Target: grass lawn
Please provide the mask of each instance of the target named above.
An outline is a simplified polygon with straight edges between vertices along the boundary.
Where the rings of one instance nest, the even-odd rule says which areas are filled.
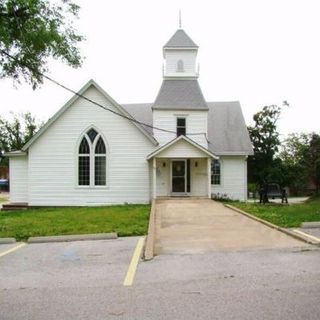
[[[320,221],[320,198],[315,198],[308,200],[302,204],[292,204],[288,205],[274,204],[265,204],[265,205],[257,203],[242,203],[238,202],[232,203],[230,204],[234,206],[260,218],[270,222],[281,227],[299,227],[302,222]]]
[[[14,237],[18,240],[25,240],[32,236],[64,235],[117,232],[119,236],[126,236],[143,235],[147,233],[150,205],[117,205],[119,206],[99,207],[79,207],[35,209],[16,211],[0,212],[0,237]]]

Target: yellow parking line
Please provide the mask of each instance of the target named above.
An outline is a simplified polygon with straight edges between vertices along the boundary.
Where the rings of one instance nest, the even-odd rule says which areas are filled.
[[[131,286],[134,280],[135,275],[139,260],[141,256],[141,255],[145,240],[145,237],[141,237],[138,241],[129,266],[123,285],[126,286]]]
[[[21,248],[27,244],[25,243],[20,243],[20,244],[12,248],[0,253],[0,257],[4,256],[19,249],[20,248]]]
[[[308,234],[296,229],[294,229],[294,233],[295,232],[309,238],[318,242],[320,242],[320,238],[313,236],[309,234]]]

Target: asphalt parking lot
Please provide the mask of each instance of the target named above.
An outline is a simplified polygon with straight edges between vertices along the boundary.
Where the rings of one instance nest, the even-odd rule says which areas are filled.
[[[135,252],[139,237],[132,237],[113,240],[83,241],[61,243],[29,244],[3,256],[1,254],[18,245],[0,245],[0,320],[42,319],[195,319],[318,319],[320,311],[320,249],[315,247],[298,247],[262,250],[215,252],[203,254],[161,255],[148,262],[139,262],[132,286],[123,286]]]

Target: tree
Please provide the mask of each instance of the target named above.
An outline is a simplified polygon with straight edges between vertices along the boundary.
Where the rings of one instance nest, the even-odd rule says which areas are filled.
[[[279,158],[281,159],[283,167],[286,173],[286,185],[290,187],[292,193],[297,195],[301,191],[305,190],[308,187],[309,177],[308,161],[307,159],[309,150],[310,140],[310,135],[305,133],[298,134],[294,133],[288,136],[283,142],[281,146],[281,150],[279,154]]]
[[[283,167],[286,168],[288,179],[288,185],[295,194],[308,189],[313,186],[319,194],[320,182],[320,135],[315,133],[307,134],[303,133],[301,134],[292,134],[283,142],[282,149],[279,155],[282,161]]]
[[[14,118],[10,121],[0,117],[0,166],[8,165],[8,159],[5,157],[3,157],[4,152],[19,150],[30,140],[42,125],[34,116],[32,116],[30,112],[19,114],[12,114]]]
[[[319,194],[320,186],[320,135],[313,133],[311,136],[308,154],[307,159],[309,166],[309,172],[311,181],[313,182],[316,188],[316,193]]]
[[[70,0],[57,0],[54,4],[47,0],[0,0],[0,78],[10,77],[19,82],[23,77],[25,81],[31,84],[34,89],[43,82],[43,78],[42,74],[48,70],[47,64],[49,57],[60,59],[72,67],[79,67],[82,61],[77,44],[83,40],[83,37],[77,34],[73,27],[73,19],[78,17],[79,7]]]
[[[278,151],[280,144],[279,134],[277,130],[277,122],[281,113],[281,108],[276,105],[269,105],[271,106],[266,106],[260,111],[253,115],[253,119],[255,123],[254,126],[249,126],[248,129],[252,143],[253,143],[254,155],[249,157],[248,162],[248,166],[249,182],[254,183],[263,183],[263,181],[268,181],[272,180],[279,168],[279,161],[275,161],[275,155]]]

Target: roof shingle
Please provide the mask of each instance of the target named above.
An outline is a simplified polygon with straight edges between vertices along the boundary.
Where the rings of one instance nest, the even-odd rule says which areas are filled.
[[[178,29],[175,33],[164,46],[164,48],[198,48],[198,47],[194,42],[186,33],[183,29]]]
[[[208,149],[215,155],[252,155],[253,151],[251,142],[241,109],[240,103],[237,101],[232,101],[230,102],[208,102],[207,104],[209,109],[208,116],[208,140],[210,141]],[[142,122],[152,125],[152,110],[151,108],[152,104],[126,104],[122,105],[133,117]],[[153,129],[146,128],[151,134]]]
[[[162,85],[153,106],[153,109],[161,109],[192,110],[208,110],[208,107],[203,95],[200,87],[197,80],[181,79],[168,79],[163,81]]]

